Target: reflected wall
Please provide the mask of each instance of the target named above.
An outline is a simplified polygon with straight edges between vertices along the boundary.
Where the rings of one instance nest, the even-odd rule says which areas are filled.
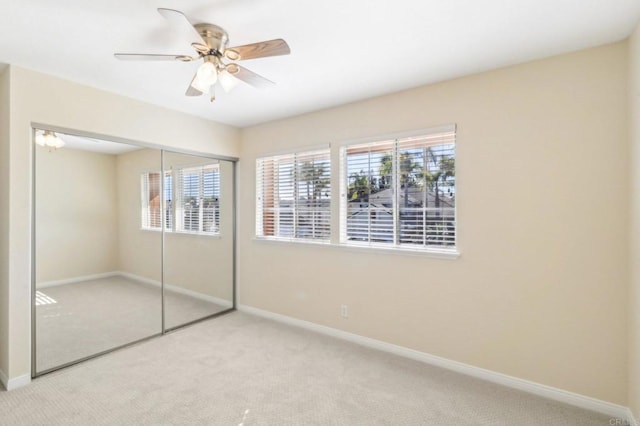
[[[165,231],[164,236],[165,327],[170,329],[231,308],[233,304],[233,168],[232,162],[170,152],[165,151],[163,160],[165,177],[164,204]]]

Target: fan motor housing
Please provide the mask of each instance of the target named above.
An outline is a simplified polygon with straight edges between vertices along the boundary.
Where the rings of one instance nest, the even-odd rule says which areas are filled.
[[[210,49],[219,52],[221,55],[224,51],[228,43],[229,38],[227,32],[222,28],[218,26],[213,24],[202,23],[200,24],[195,24],[194,26],[199,33]]]

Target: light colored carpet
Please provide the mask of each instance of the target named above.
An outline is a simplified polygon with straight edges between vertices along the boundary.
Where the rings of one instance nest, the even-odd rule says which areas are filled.
[[[153,335],[161,333],[161,296],[159,288],[120,276],[110,277],[39,289],[36,295],[36,351],[37,371],[42,371]],[[167,329],[199,319],[229,308],[179,293],[166,291],[165,296],[166,320]]]
[[[0,424],[5,425],[358,425],[610,425],[608,417],[461,375],[452,372],[238,312],[234,312],[36,379],[31,385],[9,392],[0,392]]]

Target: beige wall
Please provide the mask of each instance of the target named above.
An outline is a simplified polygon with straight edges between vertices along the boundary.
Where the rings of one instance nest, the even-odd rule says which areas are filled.
[[[112,155],[67,148],[51,151],[46,148],[37,146],[36,154],[36,284],[110,272],[117,270],[117,253],[118,237],[116,183],[116,156]]]
[[[242,130],[239,255],[240,303],[362,335],[623,405],[627,404],[627,234],[628,230],[627,43],[620,43],[467,77]],[[460,258],[452,260],[324,246],[254,241],[255,205],[255,157],[266,153],[330,143],[336,159],[340,143],[355,139],[436,126],[457,122],[457,181]],[[349,305],[349,319],[340,318],[340,303]],[[336,202],[340,190],[335,183],[332,190]]]
[[[11,184],[9,192],[9,225],[8,252],[9,276],[0,280],[0,294],[9,294],[9,298],[0,307],[0,313],[9,311],[8,334],[0,346],[9,349],[8,370],[7,375],[11,379],[30,374],[30,339],[31,185],[31,122],[40,123],[149,143],[222,155],[237,156],[239,152],[238,142],[239,134],[238,129],[187,115],[14,66],[10,66],[11,111],[10,128],[10,156],[0,158],[2,168],[9,168],[9,177]]]
[[[0,342],[7,342],[9,338],[9,256],[8,248],[9,240],[9,190],[10,186],[9,175],[9,169],[4,162],[9,158],[9,125],[10,115],[9,111],[10,105],[10,75],[8,66],[0,69]],[[0,343],[0,369],[1,375],[8,376],[9,366],[9,349],[7,345]]]
[[[146,171],[159,171],[161,167],[161,151],[154,149],[144,149],[118,155],[117,162],[118,224],[119,243],[117,252],[118,258],[118,270],[156,281],[161,281],[162,239],[161,232],[141,230],[141,174]]]
[[[629,405],[637,419],[640,419],[640,25],[629,40],[629,98],[630,136],[632,153],[631,158],[632,167],[631,188],[631,250],[630,256],[631,274],[629,293],[629,381],[628,397]]]

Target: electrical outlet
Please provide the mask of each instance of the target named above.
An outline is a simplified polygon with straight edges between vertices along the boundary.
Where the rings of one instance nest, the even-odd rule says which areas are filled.
[[[344,318],[348,318],[348,305],[341,305],[341,316]]]

